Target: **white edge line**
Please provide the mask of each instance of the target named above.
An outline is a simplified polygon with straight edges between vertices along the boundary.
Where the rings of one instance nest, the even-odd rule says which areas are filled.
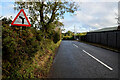
[[[74,44],[73,45],[78,48],[78,46]]]
[[[113,69],[101,61],[90,54],[84,50],[82,51],[84,52],[97,61],[106,67],[110,70],[112,71]]]

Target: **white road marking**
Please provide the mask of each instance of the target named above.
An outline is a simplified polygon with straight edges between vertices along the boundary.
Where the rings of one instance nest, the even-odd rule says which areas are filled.
[[[84,50],[82,51],[84,52],[97,61],[103,65],[107,68],[112,71],[113,69],[101,61],[90,54]]]
[[[78,46],[74,44],[73,45],[78,48]]]

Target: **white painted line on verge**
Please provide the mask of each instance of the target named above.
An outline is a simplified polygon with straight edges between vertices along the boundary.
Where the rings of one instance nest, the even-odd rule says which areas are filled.
[[[78,46],[74,44],[73,45],[78,48]]]
[[[82,51],[84,52],[97,61],[103,65],[107,68],[112,71],[113,69],[101,61],[90,54],[84,50]]]

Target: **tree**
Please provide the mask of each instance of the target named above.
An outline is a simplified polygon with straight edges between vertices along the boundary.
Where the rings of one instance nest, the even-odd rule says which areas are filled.
[[[12,22],[11,18],[6,18],[5,16],[2,20],[2,25],[5,24],[10,24]]]
[[[67,1],[62,2],[61,0],[55,0],[55,2],[45,2],[45,0],[38,0],[35,2],[24,2],[24,0],[20,0],[20,2],[15,2],[16,7],[14,7],[15,10],[24,9],[25,9],[30,13],[29,16],[31,17],[29,17],[32,23],[33,24],[37,23],[38,25],[38,22],[40,26],[37,27],[42,30],[44,33],[48,33],[49,31],[50,30],[56,27],[55,25],[54,27],[56,20],[58,23],[59,19],[64,18],[64,13],[67,12],[74,13],[76,10],[77,12],[78,6],[75,2],[65,2]],[[53,26],[49,26],[50,25],[51,25]]]
[[[73,32],[69,31],[68,30],[65,34],[69,36],[72,36]]]

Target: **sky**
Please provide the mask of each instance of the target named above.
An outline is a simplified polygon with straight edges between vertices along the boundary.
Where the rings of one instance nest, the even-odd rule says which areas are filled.
[[[74,32],[74,29],[76,33],[79,32],[79,33],[82,32],[86,32],[95,30],[108,27],[112,27],[117,26],[117,20],[115,18],[118,16],[115,14],[118,14],[118,0],[113,0],[109,1],[105,0],[76,0],[76,2],[77,2],[79,6],[79,10],[76,13],[76,15],[72,15],[68,13],[67,13],[64,15],[64,19],[59,20],[62,22],[63,22],[64,26],[65,27],[61,27],[65,29],[65,32],[69,30],[73,32]],[[18,12],[19,11],[14,11],[14,1],[12,0],[6,0],[1,2],[0,3],[0,16],[3,16],[8,17],[12,16],[13,18],[14,19]]]

